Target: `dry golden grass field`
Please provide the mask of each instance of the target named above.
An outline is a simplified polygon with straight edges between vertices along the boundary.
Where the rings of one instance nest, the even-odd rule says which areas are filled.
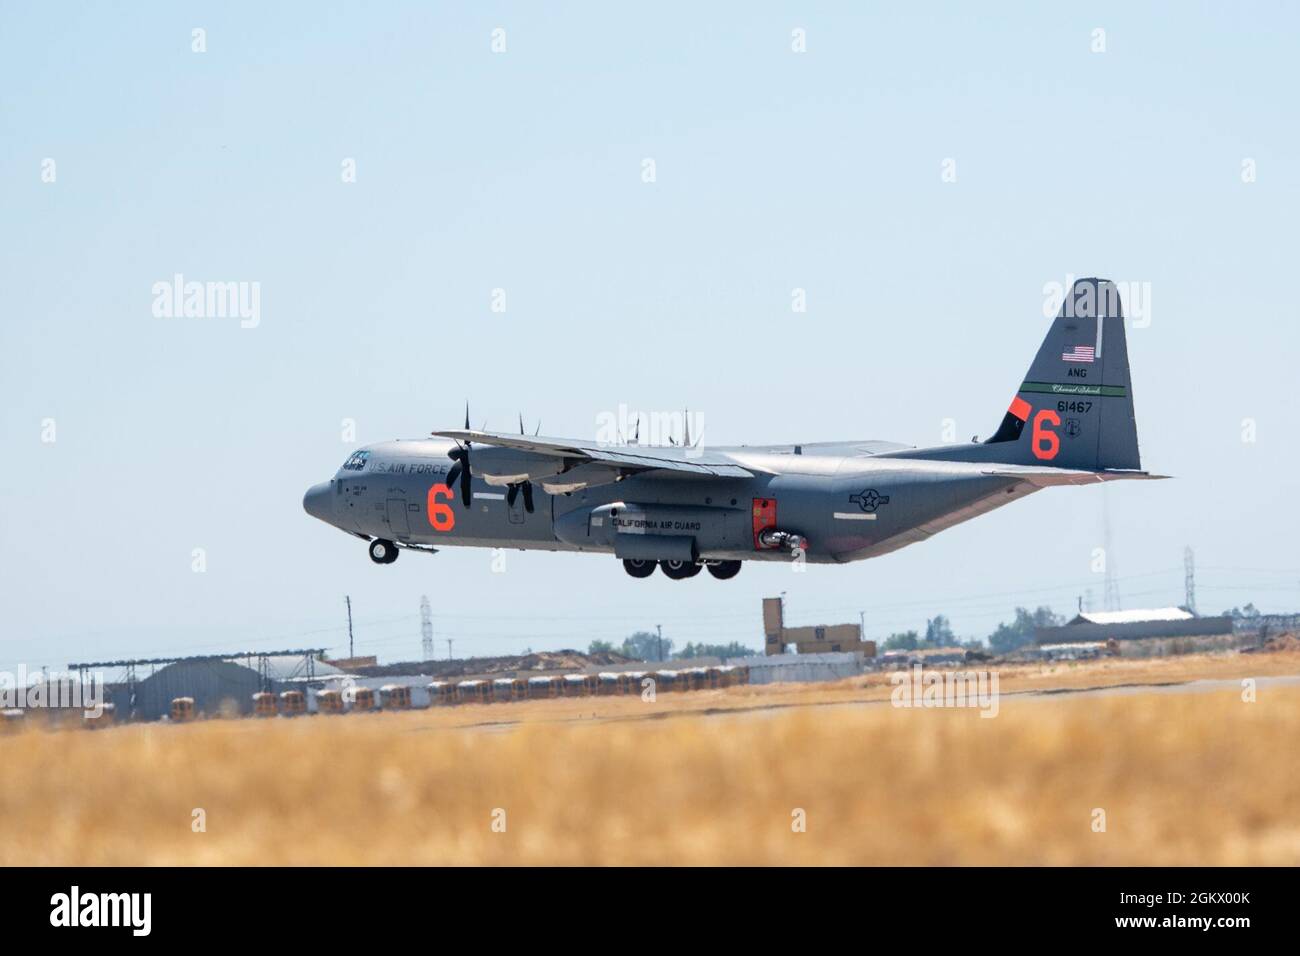
[[[653,705],[631,697],[479,705],[401,713],[124,726],[102,731],[30,729],[0,736],[0,864],[1299,864],[1300,860],[1300,685],[1260,684],[1255,703],[1244,703],[1237,678],[1300,674],[1300,653],[1000,667],[1002,698],[998,717],[985,720],[978,711],[891,708],[887,676],[828,685],[780,685],[661,695]],[[1193,692],[1042,696],[1018,691],[1159,683],[1195,678],[1231,679],[1233,684]],[[193,832],[194,810],[204,811],[205,832]],[[1095,832],[1098,809],[1105,814],[1105,832]]]

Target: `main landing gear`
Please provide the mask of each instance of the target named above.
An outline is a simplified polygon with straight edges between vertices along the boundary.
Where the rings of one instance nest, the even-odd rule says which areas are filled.
[[[645,578],[652,575],[657,565],[655,561],[649,560],[642,560],[624,559],[623,564],[626,572],[630,575],[636,578]]]
[[[735,577],[740,571],[742,562],[738,560],[697,562],[679,561],[661,561],[626,559],[622,561],[626,571],[631,577],[644,578],[651,576],[657,565],[668,578],[675,580],[683,580],[697,575],[706,567],[716,579],[725,580]]]
[[[708,570],[716,579],[723,580],[727,580],[736,576],[741,569],[742,562],[738,560],[730,560],[728,561],[720,561],[716,563],[711,563],[707,565]]]
[[[393,542],[383,539],[374,539],[369,546],[369,553],[371,560],[378,564],[391,564],[398,558],[399,550]]]
[[[695,576],[702,570],[702,566],[692,561],[669,561],[660,561],[660,568],[667,577],[674,580],[681,580]]]

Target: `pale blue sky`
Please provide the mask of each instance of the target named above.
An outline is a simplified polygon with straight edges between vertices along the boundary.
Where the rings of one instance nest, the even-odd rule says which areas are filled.
[[[0,556],[5,608],[0,665],[319,644],[344,651],[343,594],[353,595],[359,649],[392,660],[419,656],[419,595],[432,599],[441,657],[451,636],[460,655],[585,645],[659,623],[674,640],[759,641],[759,598],[787,591],[792,624],[854,621],[864,609],[871,637],[947,612],[962,637],[984,636],[1020,602],[1069,611],[1085,587],[1101,603],[1103,579],[1089,570],[1106,498],[1125,607],[1181,602],[1183,545],[1196,547],[1200,607],[1300,607],[1295,500],[1297,308],[1293,291],[1300,182],[1296,9],[1284,3],[949,6],[901,4],[563,4],[30,4],[0,3],[0,352],[5,450]],[[875,437],[934,444],[949,417],[962,438],[994,429],[1045,330],[1042,286],[1069,274],[1151,283],[1151,326],[1129,332],[1143,464],[1177,481],[1048,491],[891,556],[843,567],[748,566],[733,582],[630,580],[612,558],[509,553],[506,574],[491,573],[489,551],[455,550],[374,567],[361,544],[303,514],[301,493],[343,462],[340,420],[355,418],[361,443],[458,424],[464,400],[492,427],[542,417],[547,434],[593,436],[601,411],[692,409],[704,414],[709,444]],[[153,317],[151,285],[178,272],[195,279],[261,282],[261,324]],[[808,314],[790,314],[793,288],[807,289]],[[207,53],[191,53],[192,28],[207,29]],[[807,53],[790,52],[792,29],[807,30]],[[495,287],[507,290],[505,315],[488,310]],[[191,573],[194,547],[207,549],[207,573]],[[1258,441],[1242,443],[1242,419],[1256,419]],[[357,183],[340,182],[346,157],[357,160]],[[507,53],[490,52],[495,27],[506,30]],[[957,182],[940,181],[943,159],[956,159]],[[657,183],[640,181],[645,157],[656,160]],[[1106,30],[1106,53],[1089,51],[1096,27]],[[57,442],[40,441],[45,418],[56,420]],[[41,182],[43,159],[56,160],[56,182]],[[1241,182],[1245,158],[1256,161],[1257,182]]]

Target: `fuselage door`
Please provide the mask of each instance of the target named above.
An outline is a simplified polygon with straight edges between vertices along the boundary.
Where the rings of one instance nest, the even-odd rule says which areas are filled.
[[[388,498],[386,502],[387,521],[391,534],[395,537],[409,537],[410,530],[406,498]]]

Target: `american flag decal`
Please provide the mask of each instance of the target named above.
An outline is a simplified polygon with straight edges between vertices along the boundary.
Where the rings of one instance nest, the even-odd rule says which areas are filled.
[[[1093,346],[1075,345],[1073,349],[1062,354],[1062,360],[1067,362],[1088,363],[1093,363],[1095,358],[1095,350]]]

